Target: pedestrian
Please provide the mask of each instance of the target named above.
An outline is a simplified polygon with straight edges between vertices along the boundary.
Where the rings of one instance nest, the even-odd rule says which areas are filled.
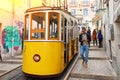
[[[1,50],[1,45],[0,48],[0,59],[2,62]]]
[[[101,30],[99,30],[98,35],[99,44],[99,48],[103,47],[102,46],[103,34],[102,36]]]
[[[90,48],[91,36],[91,31],[89,26],[87,33],[90,37],[89,46]]]
[[[86,67],[87,67],[88,60],[89,48],[89,42],[91,38],[90,35],[87,34],[86,29],[85,27],[82,28],[82,32],[79,36],[79,40],[81,44],[80,49],[80,54],[83,60],[82,64]]]
[[[97,47],[97,33],[95,29],[94,29],[92,34],[93,46],[95,46],[95,42]]]

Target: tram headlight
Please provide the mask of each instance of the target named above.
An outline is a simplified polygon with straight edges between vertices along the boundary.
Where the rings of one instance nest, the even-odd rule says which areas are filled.
[[[36,62],[39,62],[41,58],[40,59],[40,55],[36,54],[33,56],[33,60]]]

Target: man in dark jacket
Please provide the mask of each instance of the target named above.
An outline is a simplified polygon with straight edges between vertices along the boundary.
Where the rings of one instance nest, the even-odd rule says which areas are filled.
[[[98,35],[99,44],[99,48],[103,47],[102,46],[103,34],[102,36],[101,30],[99,30]]]
[[[89,46],[90,48],[91,36],[91,31],[89,27],[87,33],[88,34],[90,38],[89,42]]]
[[[88,61],[89,47],[89,43],[91,39],[90,35],[88,33],[87,35],[86,28],[84,26],[82,29],[82,32],[79,36],[79,42],[81,43],[80,50],[80,54],[83,60],[82,64],[83,62],[83,66],[84,64],[86,68],[87,66]]]

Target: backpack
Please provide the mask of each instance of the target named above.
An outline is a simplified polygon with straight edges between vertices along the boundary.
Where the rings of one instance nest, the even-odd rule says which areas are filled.
[[[102,39],[103,37],[101,33],[98,34],[98,39]]]

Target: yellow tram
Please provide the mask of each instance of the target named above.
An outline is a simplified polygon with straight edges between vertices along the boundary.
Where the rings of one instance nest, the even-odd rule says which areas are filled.
[[[36,8],[31,8],[25,11],[25,19],[24,38],[24,43],[23,58],[23,62],[22,71],[26,74],[41,76],[49,76],[58,75],[62,73],[68,64],[76,54],[77,52],[78,54],[78,34],[77,19],[69,14],[69,13],[57,7],[34,7]]]

